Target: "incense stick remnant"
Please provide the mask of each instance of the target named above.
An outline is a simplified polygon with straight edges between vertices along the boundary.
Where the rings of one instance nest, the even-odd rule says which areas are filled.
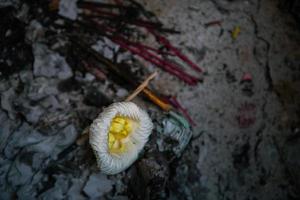
[[[157,74],[157,72],[152,73],[145,81],[143,81],[131,95],[127,97],[125,101],[130,101],[140,93],[149,83],[149,81],[153,79]]]

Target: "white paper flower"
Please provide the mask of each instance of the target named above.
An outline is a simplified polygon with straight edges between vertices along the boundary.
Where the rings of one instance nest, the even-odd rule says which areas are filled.
[[[131,102],[119,102],[113,104],[106,108],[104,110],[93,122],[90,128],[90,135],[89,139],[96,156],[98,165],[103,173],[110,174],[116,174],[128,168],[137,158],[139,153],[147,142],[153,128],[153,125],[151,120],[147,113],[140,108],[135,104]]]

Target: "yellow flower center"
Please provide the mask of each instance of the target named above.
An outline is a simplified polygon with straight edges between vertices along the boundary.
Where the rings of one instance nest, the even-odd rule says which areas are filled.
[[[130,119],[126,117],[121,116],[117,116],[112,119],[109,131],[108,138],[108,143],[109,151],[112,153],[122,153],[126,151],[125,144],[128,140],[128,137],[132,130],[133,121]]]

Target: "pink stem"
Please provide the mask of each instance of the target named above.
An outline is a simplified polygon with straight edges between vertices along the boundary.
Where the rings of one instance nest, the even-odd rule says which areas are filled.
[[[155,56],[157,55],[153,54],[149,53],[151,52],[145,51],[141,52],[141,50],[131,46],[120,40],[115,39],[111,39],[115,42],[121,46],[121,47],[126,49],[130,51],[135,54],[139,55],[140,56],[146,60],[158,66],[172,74],[176,76],[190,85],[194,85],[199,81],[196,78],[189,75],[182,71],[181,71],[163,60]]]
[[[138,43],[131,43],[140,48],[144,48],[150,50],[159,54],[166,54],[171,56],[175,56],[175,54],[168,52],[164,52],[162,51],[149,46]]]
[[[149,29],[148,27],[148,31],[154,35],[158,40],[160,42],[166,46],[166,48],[167,48],[172,51],[182,60],[188,64],[195,70],[201,73],[203,71],[199,66],[194,63],[188,58],[183,54],[175,47],[164,37],[159,35],[152,29]]]
[[[192,126],[196,126],[195,122],[193,120],[189,114],[188,113],[186,109],[182,107],[180,103],[177,100],[175,96],[168,98],[169,102],[176,108],[182,112],[183,114],[188,120],[192,125]]]
[[[117,36],[109,35],[114,33],[114,31],[105,27],[104,28],[101,24],[99,27],[99,22],[93,20],[98,26],[96,27],[102,30],[100,31],[104,31],[109,33],[110,34],[105,34],[113,41],[118,44],[122,47],[130,51],[135,54],[136,54],[140,56],[146,60],[158,66],[172,74],[176,76],[190,85],[196,85],[199,80],[199,79],[188,74],[183,71],[174,64],[166,61],[160,58],[155,54],[151,52],[146,50],[145,48],[137,47],[135,43],[128,41],[121,36]]]

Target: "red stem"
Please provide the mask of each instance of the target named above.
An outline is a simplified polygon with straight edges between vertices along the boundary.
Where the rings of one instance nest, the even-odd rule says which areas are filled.
[[[167,62],[157,57],[156,56],[156,55],[151,53],[147,51],[144,51],[135,47],[131,46],[120,40],[116,39],[111,39],[115,42],[121,46],[121,47],[126,49],[130,51],[134,54],[136,54],[140,56],[146,60],[158,66],[172,74],[176,76],[190,85],[193,85],[197,84],[198,80],[198,79],[189,75],[177,68],[175,68]]]
[[[220,20],[214,20],[216,21],[212,21],[204,24],[205,28],[206,27],[217,25],[221,26],[222,21]]]
[[[194,63],[188,58],[183,54],[180,51],[180,50],[173,46],[166,38],[162,36],[157,34],[153,29],[148,29],[148,31],[154,35],[160,43],[164,44],[166,47],[168,49],[174,52],[178,57],[189,65],[196,71],[200,72],[200,73],[204,71],[199,67],[199,66]]]
[[[192,125],[192,126],[196,126],[196,124],[188,113],[186,109],[182,107],[180,103],[178,101],[175,96],[168,98],[170,104],[171,104],[176,108],[182,112],[182,113]]]
[[[114,34],[114,30],[110,29],[111,28],[104,27],[97,22],[97,21],[93,20],[96,24],[98,29],[103,32],[104,30],[104,34],[108,37],[113,41],[121,46],[121,47],[126,49],[130,51],[135,54],[139,55],[139,56],[163,69],[176,76],[190,85],[195,85],[198,83],[199,79],[188,74],[183,71],[177,66],[173,63],[168,62],[162,59],[155,54],[143,48],[136,46],[136,44],[127,40],[120,36],[116,36],[112,34]]]
[[[144,45],[140,43],[134,43],[134,45],[140,48],[144,48],[150,50],[159,54],[163,54],[162,55],[164,54],[172,56],[175,56],[173,53],[167,52],[162,51],[146,45]]]

